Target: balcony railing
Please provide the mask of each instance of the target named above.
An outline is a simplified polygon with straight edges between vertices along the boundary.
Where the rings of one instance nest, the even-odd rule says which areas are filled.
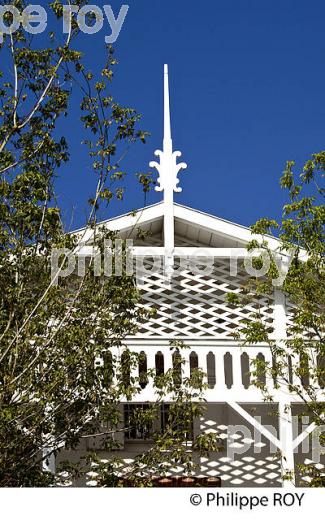
[[[287,384],[278,389],[278,380],[260,370],[257,377],[255,359],[262,361],[271,369],[274,362],[270,348],[265,346],[258,347],[222,346],[205,346],[197,345],[191,348],[182,349],[180,354],[182,358],[181,376],[183,380],[190,377],[194,369],[199,368],[205,373],[204,381],[207,387],[204,393],[204,398],[211,402],[226,402],[230,400],[240,402],[263,402],[263,393],[256,383],[257,381],[277,400],[284,396],[290,395],[292,401],[301,401],[294,393],[290,394]],[[163,375],[169,370],[175,370],[175,352],[171,350],[169,345],[163,345],[156,347],[152,345],[144,347],[138,345],[129,347],[131,351],[139,355],[139,363],[131,369],[130,375],[143,381],[142,390],[131,400],[135,402],[154,401],[157,398],[153,375]],[[287,374],[288,381],[301,387],[303,382],[294,372],[292,368],[299,360],[288,357]],[[325,394],[320,387],[320,394]],[[322,401],[325,395],[320,395]]]

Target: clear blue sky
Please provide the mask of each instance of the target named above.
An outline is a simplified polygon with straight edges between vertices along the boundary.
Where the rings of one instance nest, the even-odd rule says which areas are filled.
[[[325,4],[324,0],[207,0],[203,3],[186,0],[128,0],[130,8],[115,48],[119,63],[113,89],[119,101],[135,108],[143,114],[142,127],[152,133],[147,145],[136,145],[130,152],[124,165],[130,176],[124,201],[101,213],[105,218],[143,206],[143,195],[132,178],[135,172],[149,170],[148,164],[154,157],[152,152],[162,144],[162,94],[163,64],[168,62],[170,69],[172,120],[174,146],[181,151],[189,167],[181,176],[182,193],[175,196],[176,201],[245,225],[250,225],[262,216],[279,217],[284,199],[278,181],[286,161],[294,159],[300,164],[312,153],[324,149],[325,109]],[[72,160],[69,167],[58,181],[61,205],[68,224],[73,214],[73,228],[84,224],[88,197],[92,195],[94,179],[89,168],[84,165],[83,154],[80,150],[80,135],[75,130],[75,123],[70,118],[69,131]],[[104,35],[109,33],[107,28],[96,36],[83,36],[81,43],[94,71],[104,62]],[[96,5],[112,4],[114,12],[118,12],[121,2],[100,2]],[[150,203],[160,200],[160,193],[149,196]]]

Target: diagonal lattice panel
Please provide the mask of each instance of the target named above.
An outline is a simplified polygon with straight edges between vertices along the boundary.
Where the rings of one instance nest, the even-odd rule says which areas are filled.
[[[268,327],[272,327],[273,321],[273,297],[265,296],[251,302],[244,308],[239,308],[227,302],[227,294],[239,292],[249,276],[240,268],[235,276],[230,276],[230,264],[228,260],[217,260],[210,275],[194,273],[188,268],[179,268],[172,281],[171,286],[167,286],[162,272],[156,272],[142,279],[141,292],[144,306],[156,309],[156,316],[142,324],[138,335],[142,337],[213,337],[233,339],[233,335],[240,327],[244,319],[249,319],[251,313],[259,312],[263,321]],[[153,260],[145,259],[144,268],[149,271],[153,265]]]

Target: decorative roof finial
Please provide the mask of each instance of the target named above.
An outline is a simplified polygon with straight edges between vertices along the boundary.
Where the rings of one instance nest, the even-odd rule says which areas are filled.
[[[159,186],[155,187],[156,191],[164,191],[164,201],[173,203],[173,192],[182,192],[181,188],[177,186],[179,182],[178,174],[181,169],[186,169],[187,167],[186,163],[182,162],[177,165],[177,158],[181,157],[181,152],[177,151],[173,152],[171,133],[170,106],[169,92],[168,65],[164,64],[164,128],[163,151],[157,150],[155,151],[155,155],[160,158],[160,163],[153,161],[148,165],[152,168],[156,168],[159,174],[158,181]]]

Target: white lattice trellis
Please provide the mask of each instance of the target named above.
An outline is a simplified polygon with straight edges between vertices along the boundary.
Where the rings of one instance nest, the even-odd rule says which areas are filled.
[[[252,302],[243,308],[236,307],[227,301],[227,294],[240,291],[247,278],[247,274],[241,269],[235,277],[230,276],[230,265],[229,260],[221,259],[215,263],[212,273],[208,275],[193,273],[187,268],[174,276],[170,287],[166,286],[166,282],[162,272],[158,272],[144,278],[141,287],[141,291],[144,307],[156,309],[156,316],[142,324],[138,336],[145,337],[188,337],[212,337],[216,339],[233,339],[234,333],[238,331],[244,319],[249,319],[250,315],[258,310],[264,323],[271,328],[273,323],[273,296],[266,296]],[[152,268],[153,260],[146,259],[143,266],[148,270]]]

